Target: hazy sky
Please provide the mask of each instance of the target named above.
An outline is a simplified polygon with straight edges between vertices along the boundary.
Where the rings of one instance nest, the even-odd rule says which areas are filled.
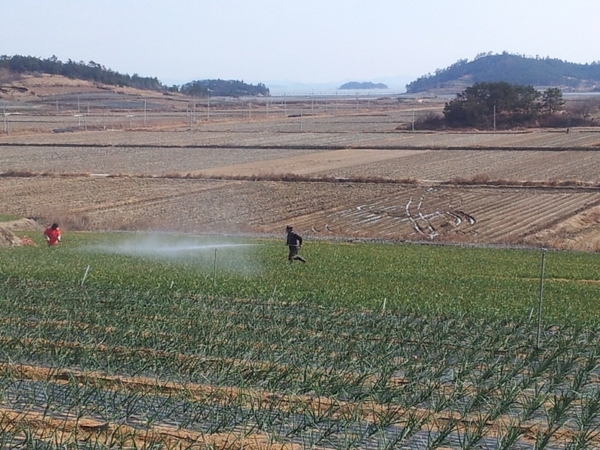
[[[165,84],[181,84],[193,80],[213,78],[233,79],[270,84],[283,82],[336,83],[347,81],[378,81],[396,78],[404,84],[439,68],[444,68],[460,59],[472,59],[479,53],[504,51],[532,56],[559,58],[570,62],[585,63],[600,60],[600,0],[239,0],[0,0],[0,53],[11,56],[17,54],[47,58],[55,55],[61,60],[94,61],[118,72],[156,77]]]

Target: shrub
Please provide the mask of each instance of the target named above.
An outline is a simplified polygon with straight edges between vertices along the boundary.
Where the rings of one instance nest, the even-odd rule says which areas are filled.
[[[414,130],[442,130],[446,128],[445,120],[443,116],[432,112],[429,112],[427,115],[416,118],[414,122]],[[412,130],[412,122],[408,124],[399,125],[396,129],[399,130]]]
[[[559,114],[547,115],[539,118],[538,123],[539,127],[544,128],[566,128],[578,126],[583,126],[591,124],[587,120],[582,117],[576,116],[572,114],[566,113]]]

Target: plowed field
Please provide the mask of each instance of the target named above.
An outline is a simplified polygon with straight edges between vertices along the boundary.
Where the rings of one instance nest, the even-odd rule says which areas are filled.
[[[407,110],[386,110],[378,112],[322,114],[304,117],[277,117],[205,122],[191,130],[151,131],[90,131],[12,135],[0,138],[0,171],[6,175],[0,179],[1,209],[7,213],[62,221],[66,227],[93,229],[154,229],[213,233],[232,232],[279,234],[286,223],[294,223],[301,234],[322,238],[359,238],[533,245],[590,250],[600,247],[600,235],[595,222],[600,210],[600,133],[593,129],[504,132],[439,133],[395,131],[395,124],[407,119]],[[464,180],[480,180],[478,186],[464,186]]]

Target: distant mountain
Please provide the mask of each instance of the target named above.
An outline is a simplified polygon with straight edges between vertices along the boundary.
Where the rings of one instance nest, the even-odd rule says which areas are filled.
[[[406,85],[407,93],[415,93],[434,90],[455,88],[458,93],[467,86],[480,82],[498,82],[502,81],[514,84],[536,86],[547,86],[560,87],[567,90],[600,91],[600,61],[584,64],[570,63],[558,59],[544,58],[533,58],[504,52],[500,54],[487,53],[478,55],[474,60],[470,61],[466,59],[458,61],[445,69],[437,69],[434,74],[427,74]]]
[[[362,82],[352,81],[344,84],[339,87],[339,89],[386,89],[389,87],[382,83]]]

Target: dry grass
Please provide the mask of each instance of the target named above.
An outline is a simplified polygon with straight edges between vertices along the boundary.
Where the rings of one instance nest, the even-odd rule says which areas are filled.
[[[34,177],[42,175],[38,172],[36,172],[25,170],[9,170],[5,172],[0,174],[0,176],[7,177]]]
[[[59,223],[60,227],[63,229],[82,231],[87,231],[91,229],[91,220],[86,214],[74,212],[70,212],[66,209],[62,210],[57,210],[47,208],[49,209],[41,209],[38,216],[31,218],[46,226],[52,223]]]
[[[376,176],[352,177],[318,176],[313,176],[289,173],[283,174],[270,174],[248,175],[218,175],[210,176],[200,175],[196,176],[188,174],[182,177],[186,178],[213,179],[223,180],[246,181],[266,181],[289,182],[327,182],[338,183],[342,182],[363,183],[371,183],[378,184],[382,183],[395,184],[418,184],[418,180],[410,178],[406,179],[394,179]]]
[[[145,173],[141,174],[125,173],[118,173],[106,174],[106,178],[140,178],[173,179],[216,180],[237,181],[263,181],[286,182],[353,183],[414,185],[421,184],[420,180],[413,178],[405,178],[399,179],[377,176],[340,177],[332,176],[312,176],[303,174],[285,173],[279,173],[244,175],[232,175],[220,174],[212,175],[175,172],[158,175]],[[447,181],[443,181],[438,184],[454,186],[495,186],[526,187],[539,188],[566,187],[595,189],[600,187],[600,183],[577,180],[555,180],[543,181],[499,179],[491,179],[487,173],[481,173],[471,177],[454,177]],[[9,170],[0,174],[0,177],[30,178],[37,177],[53,177],[57,178],[82,177],[92,177],[90,172],[57,172],[53,171],[37,172],[26,170]]]
[[[59,172],[51,171],[37,172],[29,170],[9,170],[4,172],[0,173],[0,177],[20,177],[24,178],[35,177],[90,177],[92,173],[86,172]]]
[[[174,172],[161,175],[147,174],[136,174],[119,172],[105,175],[108,178],[149,178],[215,180],[246,181],[265,181],[288,182],[328,182],[337,183],[341,182],[364,183],[411,184],[419,184],[418,180],[413,178],[399,179],[395,179],[377,176],[352,177],[314,176],[290,173],[280,174],[229,175],[208,175]],[[0,173],[0,177],[54,177],[58,178],[63,177],[91,177],[91,173],[43,172],[38,172],[18,170],[11,170]]]
[[[440,184],[449,185],[464,185],[493,186],[508,186],[540,188],[565,187],[588,188],[600,188],[600,183],[577,180],[558,180],[540,181],[524,180],[492,179],[486,174],[479,174],[472,177],[455,177],[448,181],[443,182]]]
[[[168,230],[168,221],[163,218],[149,216],[133,220],[126,217],[114,217],[109,221],[104,221],[101,226],[97,223],[87,214],[80,212],[71,212],[67,210],[58,210],[42,209],[39,214],[34,219],[38,222],[43,224],[58,223],[63,230],[78,231],[97,231],[101,229],[120,231],[157,230],[155,229]]]

